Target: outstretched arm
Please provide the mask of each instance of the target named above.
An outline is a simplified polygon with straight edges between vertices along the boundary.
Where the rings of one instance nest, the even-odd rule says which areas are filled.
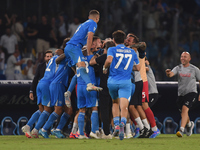
[[[173,77],[174,75],[174,73],[170,70],[172,69],[166,69],[165,73],[166,71],[166,76],[169,77]]]

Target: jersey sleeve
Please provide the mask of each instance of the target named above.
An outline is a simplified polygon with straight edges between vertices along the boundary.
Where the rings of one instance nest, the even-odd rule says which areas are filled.
[[[94,34],[97,28],[97,26],[96,22],[91,22],[91,23],[88,29],[88,32],[93,32]]]
[[[68,62],[67,59],[63,59],[60,63],[61,64],[66,64]]]
[[[200,81],[200,71],[196,66],[195,68],[195,75],[197,80]]]
[[[177,66],[173,68],[172,71],[174,74],[175,76],[178,72],[178,66]]]
[[[112,48],[109,48],[107,52],[107,56],[111,56],[114,57],[113,51]]]
[[[90,55],[86,57],[88,58],[87,59],[88,63],[89,63],[91,59],[94,55]]]

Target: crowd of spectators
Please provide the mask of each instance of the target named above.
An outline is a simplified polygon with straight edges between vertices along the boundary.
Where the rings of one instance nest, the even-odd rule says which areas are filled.
[[[1,13],[0,18],[0,79],[4,75],[8,78],[6,74],[7,70],[11,64],[14,69],[14,73],[22,74],[18,78],[14,77],[13,79],[32,79],[34,75],[35,69],[39,62],[41,62],[43,58],[43,52],[48,49],[55,49],[60,47],[64,38],[72,36],[78,26],[87,19],[89,10],[96,9],[101,13],[100,23],[99,21],[96,35],[103,39],[110,37],[112,32],[118,29],[120,29],[127,33],[131,32],[139,36],[139,26],[138,28],[139,21],[142,17],[142,36],[139,38],[147,43],[147,56],[150,62],[157,81],[169,80],[165,75],[164,69],[171,68],[179,63],[179,59],[173,56],[182,52],[186,51],[190,52],[192,57],[191,63],[199,67],[200,67],[200,16],[200,0],[193,0],[188,4],[187,0],[176,0],[172,1],[168,0],[107,0],[107,13],[105,13],[105,1],[103,0],[98,1],[88,0],[75,0],[73,3],[74,14],[72,15],[70,10],[71,5],[61,6],[65,4],[54,3],[49,0],[49,7],[45,11],[50,15],[41,15],[40,19],[38,14],[29,15],[24,19],[16,13]],[[8,62],[11,56],[16,59],[16,62]],[[141,14],[139,14],[139,4],[142,4],[142,9]],[[175,37],[177,38],[177,46],[174,45]],[[173,26],[177,25],[177,31]],[[179,36],[175,36],[176,33]]]

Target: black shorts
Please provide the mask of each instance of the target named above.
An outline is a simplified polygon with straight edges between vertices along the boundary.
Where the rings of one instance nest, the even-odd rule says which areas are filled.
[[[192,92],[190,93],[189,93],[183,96],[178,96],[177,102],[176,102],[180,112],[181,112],[182,108],[183,104],[184,105],[190,109],[197,100],[197,93],[193,92]]]
[[[129,101],[129,105],[140,105],[141,107],[142,103],[142,93],[143,85],[143,81],[137,81],[139,82],[135,82],[135,91],[132,97],[131,98],[130,103]]]
[[[149,94],[149,104],[148,102],[150,108],[151,107],[157,102],[157,101],[159,97],[159,94],[157,93],[151,93],[153,94]]]

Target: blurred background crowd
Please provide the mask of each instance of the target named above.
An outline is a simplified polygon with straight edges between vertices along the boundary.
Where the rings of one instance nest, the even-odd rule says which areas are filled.
[[[200,0],[129,0],[44,0],[5,0],[0,2],[0,79],[10,79],[9,74],[15,74],[15,79],[22,80],[29,80],[33,79],[37,65],[43,60],[43,53],[47,50],[54,50],[61,47],[64,38],[72,36],[78,26],[88,18],[88,12],[92,9],[97,9],[101,15],[100,21],[95,35],[100,37],[102,40],[111,37],[113,31],[120,29],[127,33],[132,32],[140,38],[140,41],[145,41],[147,44],[147,57],[149,60],[157,81],[161,81],[170,80],[165,75],[165,69],[169,68],[171,69],[180,62],[179,60],[180,54],[184,51],[189,51],[192,57],[191,63],[200,68]]]

